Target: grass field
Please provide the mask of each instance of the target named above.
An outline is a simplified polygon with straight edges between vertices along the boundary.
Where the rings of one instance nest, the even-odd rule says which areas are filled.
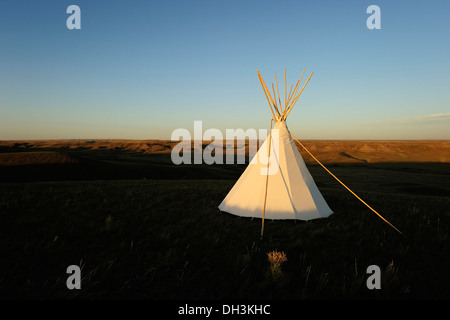
[[[159,299],[450,299],[450,244],[448,235],[450,223],[450,165],[445,162],[387,162],[330,164],[330,169],[359,195],[405,234],[400,235],[354,198],[322,169],[307,162],[312,175],[328,203],[335,213],[327,219],[308,221],[265,221],[265,239],[258,239],[262,220],[238,217],[218,211],[218,207],[246,165],[172,166],[167,153],[123,153],[116,150],[65,150],[60,162],[55,154],[38,155],[16,156],[21,152],[57,152],[58,148],[18,150],[18,145],[3,145],[0,169],[0,217],[2,221],[0,248],[0,294],[3,298],[62,299],[144,298]],[[82,290],[68,290],[66,268],[73,263],[82,267]],[[366,268],[377,264],[381,269],[381,290],[368,290]],[[286,253],[286,260],[278,265],[269,263],[268,254],[275,251]],[[9,157],[25,162],[12,165]],[[46,157],[52,160],[35,161]]]

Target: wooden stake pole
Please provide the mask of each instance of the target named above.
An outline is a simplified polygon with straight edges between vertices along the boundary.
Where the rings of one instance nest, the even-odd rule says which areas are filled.
[[[287,106],[285,112],[284,111],[283,115],[286,120],[286,112],[288,109],[288,107],[295,96],[296,96],[299,85],[301,82],[306,69],[305,67],[300,78],[297,82],[296,86],[295,86],[293,94],[288,99]]]
[[[321,166],[335,179],[353,195],[367,207],[372,211],[380,218],[395,230],[403,236],[402,232],[393,225],[376,211],[365,202],[348,187],[341,181],[323,165],[318,159],[314,157],[308,149],[290,132],[289,131],[290,134],[294,139],[311,157]]]
[[[290,89],[287,100],[285,106],[284,114],[286,112],[287,106],[289,102],[291,95],[293,87],[293,83],[290,88]]]
[[[306,69],[305,67],[300,78],[299,82],[301,82],[304,74],[306,70]]]
[[[278,107],[276,101],[276,96],[273,83],[272,82],[272,86],[274,98],[275,103],[274,106],[276,111],[278,115],[279,118],[280,115],[280,111],[279,113]]]
[[[277,79],[276,73],[275,72],[275,77],[277,89],[278,100],[280,113],[282,113],[283,112],[282,107],[281,101],[280,97],[278,84]]]
[[[275,118],[275,114],[273,110],[272,106],[270,102],[263,84],[263,81],[258,71],[258,74],[260,81],[261,84],[267,100],[272,113],[274,118]]]
[[[292,99],[296,94],[297,92],[298,87],[300,83],[300,81],[298,80],[295,87],[294,88],[290,97],[288,97],[287,105],[289,106]]]
[[[312,71],[309,77],[300,91],[296,97],[292,102],[285,116],[286,119],[287,117],[295,104],[305,87],[309,81],[311,77],[313,74],[313,72]]]
[[[260,78],[260,80],[263,86],[267,92],[271,101],[273,106],[275,106],[275,103],[274,103],[272,98],[270,94],[270,92],[267,87],[263,79],[258,70],[257,71]],[[274,119],[276,118],[274,115]],[[272,110],[272,107],[271,108]]]
[[[286,67],[285,70],[285,101],[283,113],[284,114],[286,110],[287,93],[287,89],[286,74]]]
[[[272,136],[271,138],[272,123],[273,119],[271,119],[271,125],[270,132],[268,138],[269,139],[268,146],[268,151],[267,168],[266,177],[265,190],[264,201],[262,218],[262,222],[260,239],[262,240],[263,239],[264,225],[265,214],[267,195],[269,171],[270,156],[271,148],[271,144]]]

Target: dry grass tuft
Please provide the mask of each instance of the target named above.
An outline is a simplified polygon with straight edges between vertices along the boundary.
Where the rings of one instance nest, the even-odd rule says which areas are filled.
[[[267,253],[270,264],[270,266],[271,272],[274,278],[276,278],[280,277],[282,273],[281,268],[281,264],[287,261],[287,258],[285,253],[283,252],[279,252],[277,250]]]
[[[275,250],[269,253],[268,254],[268,258],[270,263],[273,264],[280,264],[283,262],[287,261],[287,258],[285,253],[283,252],[279,252]]]

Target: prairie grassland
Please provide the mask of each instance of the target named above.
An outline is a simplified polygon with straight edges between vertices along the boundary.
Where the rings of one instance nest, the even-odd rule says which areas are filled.
[[[125,180],[119,181],[46,182],[0,185],[0,211],[4,230],[1,234],[0,251],[2,256],[0,290],[2,296],[30,298],[139,298],[172,299],[271,298],[282,299],[315,298],[449,298],[450,293],[449,210],[449,197],[361,192],[362,196],[406,235],[401,236],[354,199],[336,188],[322,188],[325,198],[336,213],[327,219],[304,222],[266,220],[264,240],[259,241],[260,219],[240,218],[218,211],[217,206],[235,181],[224,180]],[[82,290],[70,291],[66,288],[66,267],[72,264],[82,266]],[[366,268],[374,263],[382,269],[382,290],[369,291],[366,286]],[[267,254],[275,250],[286,252],[287,261],[279,266],[278,277],[273,277]]]
[[[110,299],[117,298],[140,299],[450,299],[450,173],[449,163],[406,162],[389,162],[329,164],[331,170],[360,196],[405,234],[400,235],[359,202],[319,167],[308,163],[311,173],[329,205],[336,212],[328,218],[306,222],[265,220],[264,240],[258,239],[262,220],[242,218],[218,211],[218,206],[244,169],[245,165],[173,166],[167,153],[149,154],[108,149],[40,148],[13,144],[2,149],[4,165],[0,165],[0,218],[3,222],[0,237],[0,296],[4,298],[61,299]],[[68,290],[66,268],[73,264],[82,266],[82,290]],[[377,264],[381,269],[381,290],[368,290],[366,268]],[[31,161],[36,154],[13,156],[23,162],[15,165],[6,154],[18,152],[53,152],[38,157],[38,164]],[[285,253],[284,259],[275,266],[267,257],[272,252]],[[56,157],[55,152],[68,156]]]

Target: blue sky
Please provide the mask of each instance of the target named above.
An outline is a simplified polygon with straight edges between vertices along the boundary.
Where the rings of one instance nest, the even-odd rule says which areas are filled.
[[[250,128],[269,128],[271,114],[256,73],[258,68],[267,83],[273,83],[275,71],[280,81],[287,67],[288,87],[297,81],[303,69],[314,74],[288,118],[288,127],[300,139],[450,139],[450,2],[446,1],[229,1],[98,1],[70,0],[38,1],[0,0],[0,139],[120,138],[129,139],[169,139],[173,130],[183,127],[193,132],[193,120],[203,120],[203,129]],[[73,3],[81,8],[81,30],[68,30],[66,8]],[[373,3],[381,8],[381,30],[368,30],[366,8]]]

